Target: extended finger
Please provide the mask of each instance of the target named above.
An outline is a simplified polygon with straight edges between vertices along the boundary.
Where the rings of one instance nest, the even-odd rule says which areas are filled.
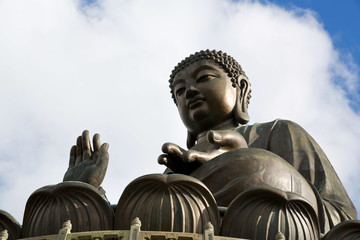
[[[203,152],[192,150],[190,150],[183,154],[183,161],[186,162],[190,163],[191,162],[196,162],[201,164],[206,162],[221,154],[219,151],[207,152]]]
[[[173,143],[171,143],[167,142],[169,143],[164,143],[162,147],[162,149],[163,153],[167,153],[170,154],[175,155],[181,158],[183,154],[184,150],[182,149],[177,145]]]
[[[89,132],[88,130],[84,130],[82,134],[82,141],[83,159],[86,160],[90,160],[91,152],[90,140],[89,136]]]
[[[168,154],[163,154],[158,157],[158,163],[162,165],[164,165],[170,169],[175,173],[178,173],[187,174],[191,172],[192,168],[191,166],[186,166],[186,163],[183,162],[182,159],[176,156],[175,157]],[[189,169],[190,167],[191,169],[190,171]]]
[[[160,165],[164,165],[167,166],[169,160],[168,159],[168,154],[161,154],[158,158],[158,162]]]
[[[158,158],[158,162],[160,165],[164,165],[169,168],[175,173],[178,172],[181,163],[179,163],[176,159],[171,158],[168,154],[161,154]]]
[[[241,134],[236,131],[232,130],[212,130],[207,133],[207,138],[209,142],[215,145],[221,146],[222,147],[231,149],[244,148],[248,147],[246,142],[244,138]]]
[[[82,162],[83,151],[82,150],[82,136],[80,136],[77,138],[76,151],[76,160],[75,164],[77,164],[81,162]]]
[[[100,135],[96,133],[93,137],[93,142],[94,152],[98,151],[99,150],[101,145],[100,140]]]
[[[76,157],[76,147],[75,145],[71,147],[70,154],[69,163],[69,167],[73,167],[75,165]]]

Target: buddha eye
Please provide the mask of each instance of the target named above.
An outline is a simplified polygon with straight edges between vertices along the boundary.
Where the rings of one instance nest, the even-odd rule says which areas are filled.
[[[205,74],[201,76],[197,79],[197,83],[202,82],[204,82],[212,79],[217,78],[217,76],[209,74]]]
[[[185,92],[185,88],[180,88],[176,90],[175,93],[176,97],[178,98]]]

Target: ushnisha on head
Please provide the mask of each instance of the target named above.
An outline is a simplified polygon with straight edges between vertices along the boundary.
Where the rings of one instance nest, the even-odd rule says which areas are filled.
[[[173,70],[169,80],[172,97],[178,109],[181,118],[188,130],[188,134],[193,140],[199,134],[205,131],[219,129],[220,126],[224,127],[224,123],[232,122],[233,127],[239,123],[244,124],[249,121],[249,116],[247,110],[251,95],[250,82],[239,64],[230,56],[225,53],[221,52],[207,50],[198,52],[188,57],[179,63]]]

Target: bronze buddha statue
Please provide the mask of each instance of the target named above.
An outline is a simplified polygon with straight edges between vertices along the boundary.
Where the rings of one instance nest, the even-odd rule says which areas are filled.
[[[145,230],[197,232],[209,220],[215,222],[216,233],[224,236],[257,239],[274,239],[277,232],[282,231],[287,239],[319,239],[336,225],[346,220],[356,219],[356,211],[341,182],[326,156],[314,139],[302,128],[294,122],[278,119],[268,123],[257,123],[253,125],[243,125],[249,122],[248,108],[251,95],[251,85],[240,65],[230,56],[223,52],[205,50],[191,55],[177,65],[170,76],[170,84],[171,94],[183,122],[187,129],[187,151],[173,143],[165,143],[162,147],[163,154],[159,155],[158,162],[167,167],[164,174],[149,175],[135,180],[128,185],[120,199],[113,216],[100,186],[105,176],[109,157],[106,143],[101,145],[98,133],[93,138],[93,151],[90,143],[89,132],[85,131],[77,140],[77,144],[71,148],[69,166],[64,178],[64,182],[57,186],[36,191],[28,202],[24,218],[24,227],[32,226],[40,231],[24,236],[32,236],[42,233],[41,226],[36,225],[36,220],[46,207],[39,199],[50,199],[52,192],[57,192],[56,200],[49,200],[47,206],[54,205],[53,211],[69,211],[60,218],[73,217],[79,215],[67,210],[72,207],[56,205],[61,197],[68,199],[75,198],[85,206],[87,201],[94,203],[90,215],[93,219],[99,213],[102,219],[109,218],[113,219],[95,226],[87,226],[84,230],[95,230],[128,227],[123,221],[130,222],[135,214],[141,219],[147,219]],[[79,225],[85,224],[86,220],[80,220]],[[219,208],[223,216],[220,222]],[[94,192],[104,198],[97,198]],[[131,205],[131,212],[125,209]],[[93,187],[80,186],[89,184]],[[81,197],[76,196],[82,191]],[[62,192],[58,189],[68,189]],[[174,226],[174,221],[180,224]]]
[[[188,151],[182,149],[175,144],[169,143],[164,144],[163,149],[164,154],[159,157],[159,163],[168,166],[167,173],[171,172],[188,174],[200,180],[210,189],[219,205],[228,206],[238,195],[255,188],[265,188],[269,191],[291,193],[304,198],[311,206],[315,212],[319,221],[321,232],[324,233],[337,224],[348,219],[356,219],[356,211],[341,182],[326,156],[319,146],[309,134],[297,124],[286,120],[277,120],[268,123],[240,126],[250,120],[247,110],[251,93],[250,82],[238,63],[231,57],[225,53],[207,50],[195,53],[187,58],[176,66],[170,78],[171,94],[178,108],[180,116],[188,130]],[[253,211],[249,205],[247,211]]]

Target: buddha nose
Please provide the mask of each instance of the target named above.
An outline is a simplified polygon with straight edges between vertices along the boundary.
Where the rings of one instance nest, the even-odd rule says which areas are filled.
[[[193,97],[199,93],[199,92],[195,86],[193,85],[191,85],[186,89],[185,94],[186,99],[188,99]]]

